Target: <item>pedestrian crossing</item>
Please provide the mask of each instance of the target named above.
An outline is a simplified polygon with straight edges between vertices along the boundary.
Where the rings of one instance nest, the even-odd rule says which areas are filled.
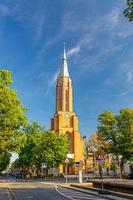
[[[105,200],[105,198],[102,198],[92,194],[89,194],[74,190],[67,188],[65,188],[57,186],[56,188],[57,192],[66,197],[69,199],[74,200]]]

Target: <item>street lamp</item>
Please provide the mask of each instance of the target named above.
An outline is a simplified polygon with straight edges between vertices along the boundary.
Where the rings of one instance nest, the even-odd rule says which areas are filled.
[[[95,176],[95,166],[96,162],[95,155],[96,149],[97,151],[96,145],[97,144],[93,143],[91,149],[92,147],[93,157],[93,179]]]
[[[100,154],[97,156],[97,160],[99,164],[99,167],[101,171],[101,190],[99,190],[99,194],[101,194],[106,195],[110,193],[109,191],[104,189],[103,184],[103,166],[105,159],[103,155],[101,154]]]
[[[65,160],[65,165],[66,163],[65,167],[65,171],[66,179],[66,184],[68,181],[68,174],[67,170],[68,172],[68,167],[69,159],[67,157]]]
[[[84,144],[84,151],[85,159],[84,157],[85,169],[85,175],[86,173],[86,165],[88,150],[87,152],[87,147],[86,136],[83,136],[85,146]]]
[[[95,153],[97,150],[96,144],[95,143],[91,143],[88,148],[88,151],[91,151],[93,155],[93,179],[95,176],[95,164],[96,162]]]
[[[104,156],[100,154],[97,156],[97,160],[99,164],[99,169],[101,181],[101,188],[103,191],[103,164],[105,160]]]
[[[122,179],[122,175],[121,168],[122,160],[123,156],[121,155],[119,155],[118,158],[118,163],[120,175],[120,179]]]

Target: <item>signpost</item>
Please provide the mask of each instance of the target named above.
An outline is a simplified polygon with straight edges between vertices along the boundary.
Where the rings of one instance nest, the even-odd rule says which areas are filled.
[[[105,160],[104,156],[101,154],[100,154],[97,156],[97,160],[99,164],[99,170],[101,178],[101,189],[103,192],[103,164]]]
[[[47,163],[42,163],[42,168],[47,168]]]
[[[74,154],[69,154],[71,153],[67,154],[67,158],[69,159],[73,159],[74,158]]]
[[[67,177],[68,179],[67,174],[68,167],[69,159],[67,157],[65,160],[66,165],[65,168],[66,180],[66,184],[68,182]]]
[[[75,162],[75,166],[78,167],[82,166],[81,165],[80,162]]]
[[[42,163],[41,170],[41,180],[43,180],[43,169],[46,169],[47,167],[47,163]]]
[[[83,181],[82,174],[82,170],[79,170],[79,183],[82,183]]]

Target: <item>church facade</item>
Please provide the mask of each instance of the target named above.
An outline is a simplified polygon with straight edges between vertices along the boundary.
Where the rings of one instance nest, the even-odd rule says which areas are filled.
[[[78,118],[76,114],[73,110],[73,94],[72,81],[69,75],[66,52],[64,46],[64,51],[62,59],[61,67],[59,75],[57,79],[56,86],[56,111],[53,118],[51,120],[51,130],[60,135],[66,135],[68,141],[69,147],[69,152],[67,153],[74,155],[73,159],[74,163],[73,167],[69,168],[69,173],[74,174],[75,174],[79,167],[79,166],[76,165],[76,163],[80,163],[80,167],[82,167],[84,162],[84,143],[83,139],[80,134],[78,126]],[[63,167],[62,170],[60,169],[63,173]]]

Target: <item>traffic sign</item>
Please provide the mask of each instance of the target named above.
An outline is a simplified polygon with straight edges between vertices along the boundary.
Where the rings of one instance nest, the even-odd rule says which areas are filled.
[[[67,163],[69,163],[69,159],[67,157],[64,162]]]
[[[100,154],[99,154],[96,159],[97,160],[105,160],[105,159],[104,155]]]
[[[81,163],[79,162],[75,162],[75,166],[78,167],[80,167]]]
[[[47,168],[47,163],[42,163],[42,168]]]
[[[104,155],[100,154],[99,154],[96,159],[99,163],[99,164],[103,164],[105,159]]]
[[[73,159],[74,158],[74,154],[67,154],[67,158]]]

